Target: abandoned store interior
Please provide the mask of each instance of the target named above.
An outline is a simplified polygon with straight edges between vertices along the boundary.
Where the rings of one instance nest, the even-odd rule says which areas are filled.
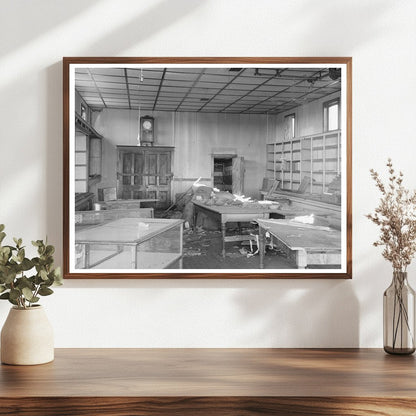
[[[341,268],[342,189],[344,149],[342,119],[341,69],[336,67],[288,66],[240,66],[155,65],[99,67],[76,67],[74,76],[75,94],[73,99],[75,116],[72,165],[73,174],[72,195],[76,269],[106,270],[131,269],[159,269],[267,269]]]

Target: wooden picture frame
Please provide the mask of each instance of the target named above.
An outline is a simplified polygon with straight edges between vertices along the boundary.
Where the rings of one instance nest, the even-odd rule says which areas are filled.
[[[287,278],[332,278],[343,279],[352,277],[352,58],[348,57],[163,57],[65,57],[63,63],[63,270],[66,279],[152,278],[264,279]],[[141,143],[138,122],[143,115],[152,115],[156,113],[174,121],[181,118],[196,120],[194,143],[198,143],[199,122],[217,118],[227,129],[227,120],[240,120],[239,134],[247,149],[260,146],[258,142],[247,142],[247,120],[257,120],[257,128],[250,133],[259,135],[264,152],[255,156],[264,163],[250,160],[252,149],[242,156],[247,165],[264,168],[264,174],[255,179],[261,194],[271,200],[252,203],[238,200],[242,187],[229,205],[220,206],[192,197],[194,212],[220,219],[223,257],[227,257],[227,247],[234,247],[239,237],[250,240],[259,253],[250,262],[258,261],[258,268],[230,269],[220,268],[220,260],[210,269],[183,269],[183,219],[162,221],[158,218],[137,219],[154,215],[151,207],[141,212],[140,201],[156,204],[177,200],[196,180],[215,187],[214,167],[196,169],[186,177],[179,177],[179,167],[189,163],[191,156],[177,147],[176,123],[170,131],[172,138],[160,143]],[[224,153],[235,162],[237,145],[201,149],[200,166],[220,160]],[[258,233],[228,236],[227,223],[245,221],[258,223]],[[105,117],[116,112],[129,123],[129,139],[117,139],[120,132]],[[296,137],[288,140],[280,119],[288,114],[296,116]],[[331,118],[326,124],[337,129],[323,131],[323,103],[338,98],[338,107],[326,111]],[[273,268],[270,249],[296,268]],[[152,160],[164,173],[141,173],[136,166],[144,166],[146,160]],[[302,114],[310,111],[317,115],[320,129],[302,119]],[[76,110],[80,103],[88,109],[82,118]],[[117,200],[97,201],[103,199],[117,196]],[[216,190],[211,190],[210,198],[216,198]],[[157,115],[156,130],[162,124]],[[225,132],[218,140],[227,141]],[[172,111],[174,101],[177,105],[177,111]],[[146,188],[141,186],[146,175]],[[218,137],[220,127],[214,127]],[[187,91],[179,97],[179,90]],[[156,268],[161,265],[171,268]]]

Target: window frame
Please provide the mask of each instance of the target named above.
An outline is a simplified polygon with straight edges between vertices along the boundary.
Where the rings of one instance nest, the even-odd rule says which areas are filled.
[[[323,103],[323,132],[335,131],[340,129],[341,121],[341,112],[340,97],[327,101]],[[335,105],[339,106],[338,107],[338,113],[337,128],[335,129],[329,129],[329,108]]]

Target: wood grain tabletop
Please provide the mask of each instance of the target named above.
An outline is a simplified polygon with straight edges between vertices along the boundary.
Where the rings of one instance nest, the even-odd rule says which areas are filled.
[[[56,349],[55,361],[39,366],[0,366],[0,414],[18,414],[49,415],[80,414],[195,415],[204,414],[229,415],[283,414],[288,415],[366,415],[379,409],[386,413],[372,413],[387,415],[416,415],[416,362],[414,356],[389,356],[379,349]],[[3,413],[5,406],[18,409],[20,413]]]

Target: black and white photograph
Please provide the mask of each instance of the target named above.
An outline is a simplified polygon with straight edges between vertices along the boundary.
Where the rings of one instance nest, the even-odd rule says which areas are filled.
[[[348,61],[342,58],[319,62],[281,61],[231,62],[181,62],[179,58],[163,62],[108,60],[104,63],[66,58],[68,103],[67,155],[68,173],[67,199],[68,251],[68,275],[123,274],[175,276],[179,273],[191,277],[200,274],[250,274],[257,277],[346,277],[348,265],[348,183],[350,175],[348,160],[349,136],[347,130],[351,115],[347,110],[348,96]]]

